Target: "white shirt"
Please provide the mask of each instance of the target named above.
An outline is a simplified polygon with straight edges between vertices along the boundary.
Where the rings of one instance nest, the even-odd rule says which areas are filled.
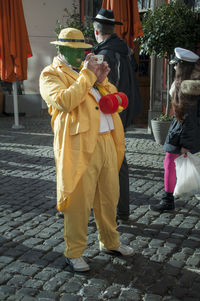
[[[111,114],[104,114],[104,113],[100,111],[100,124],[99,133],[102,133],[110,131],[114,129],[114,125],[113,121],[112,116]],[[98,90],[94,88],[93,89],[92,87],[91,92],[97,101],[98,102],[100,101],[101,97],[101,96]]]
[[[100,124],[99,133],[102,133],[110,131],[114,129],[114,125],[113,121],[112,116],[111,114],[104,114],[104,113],[100,111]],[[91,92],[95,98],[97,102],[99,102],[101,98],[101,96],[98,90],[92,87]],[[58,58],[61,62],[65,64],[72,69],[73,69],[71,65],[67,64],[66,60],[61,56],[59,54]],[[72,71],[76,72],[77,74],[79,73],[74,70]]]

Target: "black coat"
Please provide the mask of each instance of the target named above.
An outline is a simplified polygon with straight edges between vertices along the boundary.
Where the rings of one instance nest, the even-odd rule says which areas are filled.
[[[127,109],[120,113],[124,128],[128,127],[133,122],[133,117],[141,112],[141,98],[138,85],[135,71],[135,67],[132,63],[131,59],[129,55],[129,48],[126,42],[115,34],[112,35],[92,49],[95,54],[104,54],[104,59],[108,64],[111,70],[108,75],[109,81],[116,86],[119,92],[124,92],[127,96],[129,100],[129,104]]]
[[[166,152],[179,154],[182,146],[183,147],[189,149],[191,153],[196,153],[200,151],[200,99],[199,99],[192,104],[187,106],[184,122],[178,122],[176,118],[174,117],[172,121],[172,123],[169,129],[163,148]]]

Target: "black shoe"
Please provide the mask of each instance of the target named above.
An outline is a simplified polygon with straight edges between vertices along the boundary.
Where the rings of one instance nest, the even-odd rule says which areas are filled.
[[[160,211],[160,212],[164,211],[168,211],[173,210],[175,209],[174,198],[172,193],[166,193],[164,197],[162,199],[159,204],[154,205],[150,205],[150,209],[154,211]]]
[[[116,220],[117,222],[117,224],[128,224],[130,222],[129,217],[129,215],[125,215],[127,216],[124,215],[122,216],[117,216]]]
[[[128,221],[129,219],[129,215],[123,215],[117,214],[117,219],[123,220],[124,221]]]
[[[56,215],[57,218],[64,218],[64,213],[62,212],[57,212]]]

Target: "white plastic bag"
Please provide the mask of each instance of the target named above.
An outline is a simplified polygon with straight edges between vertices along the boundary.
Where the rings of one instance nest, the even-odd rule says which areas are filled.
[[[176,197],[178,197],[184,194],[189,195],[193,195],[197,193],[200,193],[200,157],[196,155],[194,155],[189,152],[188,152],[186,157],[185,158],[184,154],[175,159],[176,176],[177,178],[176,184],[173,195]]]

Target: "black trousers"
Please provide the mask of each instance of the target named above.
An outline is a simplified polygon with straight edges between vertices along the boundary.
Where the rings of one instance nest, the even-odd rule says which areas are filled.
[[[127,218],[129,215],[129,175],[128,166],[125,155],[124,158],[119,174],[120,192],[119,203],[118,201],[117,212],[117,216],[120,218]]]
[[[124,218],[128,218],[130,212],[129,205],[129,173],[127,161],[125,156],[124,154],[124,158],[119,174],[120,194],[118,205],[117,208],[117,216],[123,219]],[[126,129],[127,115],[127,110],[124,110],[119,114],[122,122],[123,124],[124,130]]]

